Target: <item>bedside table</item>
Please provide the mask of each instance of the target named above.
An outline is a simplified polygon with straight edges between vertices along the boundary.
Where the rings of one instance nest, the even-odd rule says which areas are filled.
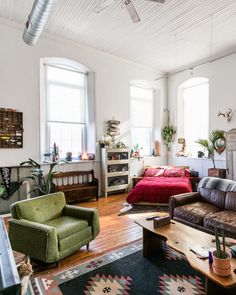
[[[143,179],[143,177],[142,176],[138,177],[134,176],[133,178],[132,176],[132,188],[134,188],[137,183]]]
[[[197,192],[197,188],[199,183],[201,179],[200,177],[190,177],[191,187],[192,185],[192,190],[193,192]]]

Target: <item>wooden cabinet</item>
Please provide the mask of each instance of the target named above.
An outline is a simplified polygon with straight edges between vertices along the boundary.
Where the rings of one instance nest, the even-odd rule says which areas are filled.
[[[77,171],[63,172],[57,173],[53,175],[53,183],[55,187],[56,192],[60,191],[64,192],[66,199],[66,203],[75,203],[95,197],[98,202],[98,180],[94,177],[94,173],[93,169],[88,171]]]
[[[130,182],[130,174],[129,169],[130,171],[129,160],[129,148],[115,148],[111,149],[105,148],[101,148],[102,171],[102,193],[107,197],[107,193],[122,190],[127,190],[129,186]]]
[[[9,111],[2,109],[0,111],[0,148],[22,148],[23,146],[23,113],[21,112]]]
[[[236,180],[236,128],[229,130],[226,135],[226,165],[227,171],[226,176],[227,178],[232,180]]]

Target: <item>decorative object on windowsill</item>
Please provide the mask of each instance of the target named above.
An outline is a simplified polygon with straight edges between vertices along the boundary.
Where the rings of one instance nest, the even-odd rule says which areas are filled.
[[[44,153],[43,157],[44,155],[44,163],[50,163],[51,162],[51,158],[52,154],[50,153]]]
[[[22,179],[29,179],[33,180],[34,186],[34,188],[29,192],[34,192],[38,194],[39,196],[43,195],[48,194],[54,191],[54,186],[52,182],[52,178],[54,174],[59,172],[53,172],[54,167],[58,164],[60,164],[58,162],[54,162],[50,163],[50,167],[49,171],[47,175],[44,175],[44,170],[42,169],[40,164],[33,160],[34,159],[29,158],[28,161],[27,161],[20,163],[20,166],[27,165],[28,165],[32,166],[31,173],[32,175],[24,178]]]
[[[171,143],[173,142],[173,138],[176,132],[176,129],[171,125],[170,120],[170,111],[168,109],[164,109],[164,112],[167,112],[167,125],[163,127],[162,132],[162,137],[164,141],[164,143],[166,147],[167,151],[171,151]]]
[[[186,147],[185,138],[178,138],[178,144],[182,144],[182,147],[180,151],[176,153],[176,156],[179,157],[186,157],[190,154],[186,153],[185,148],[186,150]]]
[[[230,122],[232,118],[233,114],[233,112],[231,108],[228,108],[228,111],[227,111],[223,113],[220,111],[219,111],[217,116],[220,117],[221,117],[221,116],[227,120],[227,122]]]
[[[72,161],[72,152],[68,152],[67,151],[65,160],[68,161]]]
[[[221,234],[222,238],[222,242],[220,241],[220,237],[216,230],[215,234],[216,250],[212,253],[213,263],[212,265],[214,273],[218,274],[217,275],[225,277],[225,276],[229,276],[231,273],[231,255],[230,251],[227,251],[226,248],[225,236],[223,230],[222,230]],[[222,248],[221,246],[222,243]]]
[[[102,148],[109,148],[110,145],[112,141],[112,137],[108,134],[104,134],[104,137],[103,135],[100,141],[99,141],[101,149]]]
[[[203,158],[205,155],[203,151],[198,151],[197,154],[198,158]]]
[[[161,146],[160,141],[156,140],[154,143],[154,153],[153,151],[154,156],[161,156]]]
[[[126,145],[122,142],[120,141],[116,143],[116,148],[126,148]]]
[[[130,157],[137,158],[138,158],[138,160],[142,157],[141,155],[141,151],[143,148],[144,147],[140,147],[139,144],[137,144],[133,146],[130,153]]]
[[[52,162],[58,162],[59,160],[59,146],[54,142],[52,149],[52,154],[51,152],[52,156]]]
[[[210,135],[209,136],[209,140],[207,139],[200,139],[195,142],[202,146],[207,150],[208,154],[208,158],[210,158],[211,159],[213,164],[213,168],[217,168],[215,166],[215,162],[214,153],[216,152],[219,154],[223,153],[223,150],[224,152],[226,146],[225,131],[216,129],[216,130],[211,131]]]
[[[78,158],[80,160],[94,160],[95,158],[95,154],[93,153],[85,153],[87,152],[80,154]]]

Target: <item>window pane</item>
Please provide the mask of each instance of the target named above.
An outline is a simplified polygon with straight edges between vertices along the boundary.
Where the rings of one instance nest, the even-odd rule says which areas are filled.
[[[85,75],[80,73],[64,69],[62,69],[54,67],[47,66],[47,79],[53,81],[54,81],[71,84],[79,86],[83,86],[85,81]]]
[[[141,87],[131,86],[130,89],[130,96],[133,97],[141,98],[152,99],[153,95],[153,91],[150,89],[146,89]]]
[[[194,142],[200,138],[208,139],[209,133],[209,84],[207,83],[202,84],[187,88],[184,89],[184,136],[186,139],[186,143],[189,149],[193,156],[196,156],[196,152],[201,149],[198,144]]]
[[[153,103],[152,99],[145,99],[135,98],[131,98],[130,107],[130,112],[131,126],[142,127],[152,127],[153,119]]]
[[[61,123],[48,123],[49,140],[50,146],[51,147],[53,146],[54,142],[59,146],[60,156],[62,158],[66,157],[66,152],[72,152],[73,156],[74,157],[78,157],[78,153],[80,153],[84,150],[82,145],[83,141],[84,129],[84,125],[77,124]]]
[[[85,123],[85,103],[84,94],[83,90],[75,88],[68,87],[52,84],[50,83],[48,86],[48,98],[47,119],[50,121],[55,121],[74,122]]]
[[[137,144],[142,148],[141,153],[143,155],[150,155],[151,153],[151,147],[152,129],[150,128],[137,128],[133,127],[132,129],[131,127],[131,135],[132,147]]]

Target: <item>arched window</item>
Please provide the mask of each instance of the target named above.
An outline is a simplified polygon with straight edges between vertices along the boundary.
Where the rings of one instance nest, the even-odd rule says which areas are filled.
[[[152,151],[153,133],[153,120],[154,98],[154,90],[150,87],[144,83],[145,86],[136,83],[130,85],[130,112],[131,134],[131,146],[133,147],[138,144],[138,148],[142,148],[142,155],[151,155]]]
[[[95,151],[95,131],[90,129],[92,125],[94,129],[94,98],[91,89],[93,83],[89,83],[93,77],[91,71],[86,67],[76,62],[70,60],[59,58],[46,58],[41,60],[41,148],[42,154],[50,152],[54,143],[58,145],[61,158],[65,158],[67,152],[72,152],[73,159],[78,159],[78,154]]]
[[[200,138],[207,139],[209,134],[209,78],[198,77],[187,80],[179,86],[178,91],[178,138],[182,137],[185,138],[187,151],[194,157],[198,156],[197,155],[197,151],[202,149],[194,142]]]

